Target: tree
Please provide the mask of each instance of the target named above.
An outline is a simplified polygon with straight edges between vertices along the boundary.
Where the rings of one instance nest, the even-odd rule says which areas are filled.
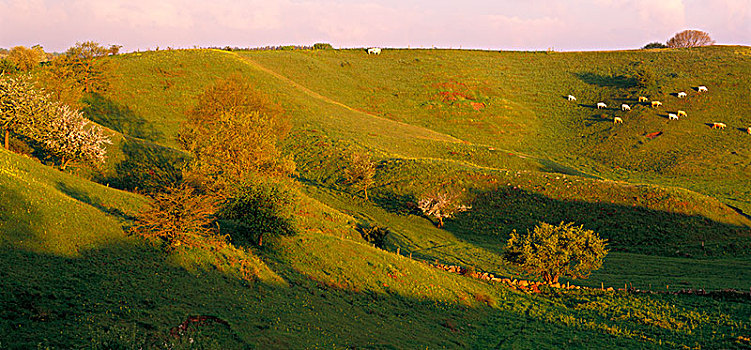
[[[15,78],[5,77],[0,77],[0,123],[4,129],[5,133],[4,138],[4,145],[7,150],[9,147],[9,135],[11,131],[17,134],[26,136],[33,139],[41,140],[40,130],[43,126],[48,124],[48,119],[50,119],[54,113],[55,106],[50,102],[47,95],[43,92],[34,88],[28,76],[20,76]]]
[[[287,175],[294,172],[294,163],[291,157],[282,155],[276,143],[285,136],[289,129],[289,124],[280,105],[271,102],[265,95],[251,87],[238,76],[233,76],[227,79],[219,80],[199,97],[199,101],[195,108],[188,113],[188,117],[178,137],[182,147],[193,154],[192,169],[212,179],[221,185],[240,181],[255,172],[271,175]]]
[[[216,208],[216,202],[213,197],[197,193],[193,187],[182,184],[175,187],[168,188],[165,192],[154,194],[150,208],[140,212],[136,215],[135,224],[130,228],[130,232],[148,238],[152,238],[160,240],[167,244],[169,249],[184,245],[194,247],[202,245],[202,241],[217,236],[217,230],[213,225]]]
[[[240,232],[244,238],[257,239],[257,246],[263,246],[263,236],[270,235],[276,236],[283,235],[293,235],[294,231],[291,219],[291,215],[288,208],[292,201],[290,194],[276,186],[265,183],[255,184],[242,187],[232,196],[224,202],[219,214],[222,219],[232,220],[240,227]]]
[[[656,49],[667,48],[667,45],[664,44],[659,42],[653,42],[644,46],[642,49]]]
[[[90,122],[78,110],[72,109],[65,105],[57,105],[54,118],[45,126],[43,134],[43,144],[45,148],[61,158],[61,169],[65,169],[69,162],[73,160],[84,160],[93,163],[103,163],[106,159],[106,144],[113,144],[108,135],[104,135],[104,128]]]
[[[443,227],[444,223],[444,219],[449,218],[460,212],[469,210],[472,207],[461,204],[459,193],[452,191],[447,191],[437,191],[425,194],[417,203],[419,209],[427,216],[436,218],[439,222],[438,227]]]
[[[368,188],[374,184],[374,176],[376,172],[375,163],[371,161],[369,154],[365,153],[353,153],[350,157],[350,162],[344,173],[345,181],[351,184],[356,188],[364,192],[365,200],[368,200]]]
[[[573,278],[587,278],[592,271],[601,267],[603,260],[607,253],[606,240],[602,239],[593,231],[583,229],[583,226],[576,226],[572,223],[566,224],[562,223],[556,226],[541,222],[533,230],[521,235],[513,231],[506,245],[504,255],[505,259],[520,266],[523,271],[543,278],[546,283],[557,283],[559,276],[565,276]]]
[[[70,106],[82,108],[80,101],[84,93],[93,93],[105,91],[108,87],[107,74],[109,67],[109,61],[99,59],[108,55],[110,50],[94,42],[78,43],[69,49],[62,55],[55,57],[50,63],[46,65],[41,80],[54,99]]]
[[[7,57],[8,60],[14,63],[15,67],[19,70],[24,71],[28,71],[38,66],[45,56],[43,49],[39,46],[35,46],[34,48],[27,48],[23,46],[16,46],[11,49]]]
[[[708,33],[702,31],[696,30],[685,30],[678,33],[673,37],[666,43],[668,47],[673,48],[686,48],[712,45],[716,42],[711,39]]]

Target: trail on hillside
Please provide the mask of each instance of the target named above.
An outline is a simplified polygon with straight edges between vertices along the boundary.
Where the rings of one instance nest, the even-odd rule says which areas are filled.
[[[437,141],[456,143],[469,143],[465,141],[452,136],[410,124],[389,119],[355,109],[347,105],[320,94],[266,67],[265,67],[249,58],[241,56],[233,52],[221,51],[225,53],[231,54],[242,62],[268,74],[302,91],[306,94],[314,98],[343,108],[349,111],[386,122],[396,124],[409,129],[417,130],[425,134],[431,135],[433,137],[423,137],[426,139]]]

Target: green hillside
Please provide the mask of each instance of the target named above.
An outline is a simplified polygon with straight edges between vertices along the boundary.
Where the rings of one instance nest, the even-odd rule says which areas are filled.
[[[655,348],[666,347],[741,348],[751,346],[751,303],[747,293],[726,292],[709,295],[599,291],[600,286],[669,292],[684,288],[747,291],[751,277],[751,219],[741,212],[751,212],[751,138],[738,129],[751,126],[751,107],[746,102],[751,49],[744,47],[709,47],[686,50],[562,53],[441,50],[385,50],[378,57],[361,50],[288,50],[266,51],[175,50],[110,56],[109,90],[84,98],[86,116],[117,133],[106,166],[99,172],[63,173],[29,158],[0,149],[0,277],[5,282],[0,294],[0,348],[436,348]],[[283,106],[293,126],[282,147],[293,156],[298,169],[289,184],[296,235],[274,238],[260,248],[239,240],[210,251],[185,247],[167,253],[126,232],[137,212],[147,207],[150,199],[138,193],[161,181],[176,178],[189,154],[179,149],[176,137],[198,95],[219,78],[239,75]],[[538,294],[435,269],[430,263],[457,265],[510,278],[527,278],[501,258],[509,232],[529,230],[538,222],[577,222],[609,239],[610,250],[603,267],[586,280],[565,281],[596,289],[565,291],[545,288]],[[449,220],[443,228],[418,213],[413,204],[426,190],[457,187],[472,209]],[[344,171],[352,152],[368,152],[378,165],[369,201],[344,182]],[[641,93],[628,74],[633,61],[657,72],[657,86],[648,96],[665,104],[658,110],[635,103]],[[390,231],[382,250],[361,238],[357,225],[381,225]],[[666,112],[687,111],[689,117],[668,122]],[[726,122],[726,130],[713,130],[705,123]],[[690,88],[705,84],[710,91],[700,94]],[[632,104],[632,112],[619,111],[620,103]],[[593,108],[601,100],[610,106],[605,111]],[[688,91],[685,101],[670,93]],[[623,125],[613,125],[614,115],[624,118]]]

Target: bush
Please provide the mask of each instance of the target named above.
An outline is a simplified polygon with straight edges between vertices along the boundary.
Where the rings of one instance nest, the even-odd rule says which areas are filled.
[[[332,45],[328,43],[316,43],[313,45],[313,49],[318,50],[328,50],[333,49]]]
[[[389,235],[390,231],[385,227],[373,224],[358,224],[357,228],[361,235],[364,240],[374,245],[379,248],[383,249],[386,241],[386,237]]]
[[[220,219],[231,220],[236,224],[239,236],[233,237],[253,242],[259,246],[263,246],[263,238],[268,235],[272,236],[289,235],[295,234],[291,219],[291,215],[288,208],[292,201],[291,195],[277,186],[270,184],[254,184],[239,188],[234,195],[227,199],[223,204],[219,214]]]
[[[218,238],[216,228],[213,224],[216,210],[216,201],[213,197],[197,193],[193,187],[182,184],[175,187],[170,187],[163,193],[154,194],[153,198],[152,207],[137,214],[135,224],[130,228],[130,232],[148,238],[158,239],[167,244],[168,249],[184,246],[193,247],[202,247],[207,241]]]
[[[642,49],[658,49],[667,48],[668,46],[659,42],[652,42],[654,43],[650,43],[644,46]]]
[[[557,283],[559,276],[566,276],[574,279],[579,278],[587,278],[592,271],[601,267],[603,260],[607,253],[606,240],[602,239],[593,231],[583,229],[583,226],[575,226],[571,223],[566,224],[562,223],[556,226],[542,222],[532,230],[522,235],[512,232],[505,248],[504,258],[509,261],[520,266],[523,271],[543,278],[546,283]]]
[[[14,62],[6,58],[1,58],[0,61],[0,74],[13,73],[17,72],[18,70]]]
[[[659,88],[659,84],[657,75],[652,68],[646,65],[641,62],[632,62],[629,66],[629,78],[633,79],[635,86],[645,93],[650,92],[655,92]]]

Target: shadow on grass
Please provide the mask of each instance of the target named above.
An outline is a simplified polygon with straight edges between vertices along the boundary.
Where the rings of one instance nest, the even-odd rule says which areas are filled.
[[[158,131],[145,119],[137,115],[127,106],[121,105],[97,93],[87,95],[82,99],[86,106],[83,111],[88,118],[97,123],[117,131],[125,135],[153,141],[160,138],[163,135]]]
[[[635,79],[622,75],[603,75],[590,72],[580,72],[578,73],[573,73],[575,77],[588,84],[603,87],[610,87],[626,89],[633,88],[637,86]]]
[[[126,138],[121,146],[124,159],[115,166],[115,173],[96,180],[100,183],[105,183],[115,188],[132,191],[138,191],[148,193],[159,192],[165,188],[176,184],[182,181],[182,169],[188,158],[186,154],[167,147],[132,138]]]
[[[470,211],[461,214],[446,223],[446,229],[464,238],[479,235],[497,236],[499,241],[506,242],[511,231],[523,232],[534,227],[541,221],[554,224],[562,222],[573,222],[599,233],[601,237],[608,239],[612,250],[668,255],[720,256],[725,254],[740,255],[748,255],[751,250],[751,227],[718,222],[699,215],[689,215],[650,209],[636,204],[629,206],[607,203],[555,199],[515,187],[504,187],[494,191],[478,193]],[[703,246],[703,242],[717,244],[713,250]],[[633,201],[638,203],[639,199],[634,197]]]
[[[105,213],[116,217],[122,220],[129,221],[134,219],[134,217],[115,207],[106,205],[90,197],[87,193],[71,187],[63,182],[57,182],[56,188],[68,196],[79,201],[87,204]]]
[[[560,348],[579,338],[578,344],[615,344],[637,346],[639,341],[550,322],[539,315],[530,315],[528,310],[534,307],[535,298],[504,292],[467,297],[495,306],[471,306],[459,300],[447,302],[370,290],[354,291],[308,276],[291,268],[281,267],[291,287],[239,280],[215,269],[199,268],[191,271],[174,264],[174,258],[138,242],[122,242],[87,251],[80,257],[72,258],[38,253],[0,246],[0,277],[4,280],[0,295],[3,305],[0,316],[0,344],[12,348],[34,348],[39,346],[53,348],[196,348],[225,349],[261,348],[304,348],[311,344],[327,344],[326,348],[413,348],[426,346],[448,348],[488,348],[498,344],[533,345],[538,348]],[[216,321],[180,328],[192,320],[203,319]]]

